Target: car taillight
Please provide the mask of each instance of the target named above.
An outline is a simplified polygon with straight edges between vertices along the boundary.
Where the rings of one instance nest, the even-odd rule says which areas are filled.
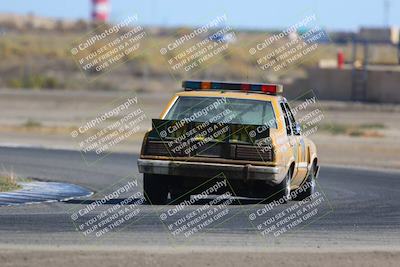
[[[175,151],[172,149],[168,149],[166,142],[160,141],[148,141],[145,147],[145,155],[157,156],[174,157],[199,157],[208,158],[206,157],[215,158],[220,158],[241,160],[248,161],[263,161],[268,162],[273,161],[273,151],[271,148],[254,146],[252,145],[219,144],[211,143],[194,151],[192,155],[184,155],[184,151]]]
[[[271,148],[264,147],[260,147],[248,145],[237,145],[236,148],[235,159],[243,160],[256,161],[265,161],[265,162],[274,160],[273,159],[273,152]]]
[[[146,143],[144,151],[144,155],[160,156],[173,157],[186,157],[190,155],[184,154],[187,152],[183,149],[178,149],[180,148],[176,146],[180,144],[174,142],[172,146],[171,147],[167,141],[160,141],[150,140]]]
[[[145,155],[165,156],[170,156],[170,152],[169,151],[167,148],[165,143],[161,141],[148,141],[145,147]]]

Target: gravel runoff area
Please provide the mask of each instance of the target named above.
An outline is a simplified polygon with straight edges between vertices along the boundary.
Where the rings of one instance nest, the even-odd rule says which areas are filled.
[[[356,267],[361,266],[376,266],[385,267],[398,266],[400,259],[400,251],[395,249],[388,251],[384,251],[377,249],[356,250],[352,249],[328,250],[300,250],[296,249],[276,250],[262,250],[254,248],[238,249],[227,249],[223,250],[216,248],[201,249],[197,248],[169,248],[171,249],[149,247],[133,248],[117,248],[113,247],[91,248],[70,247],[66,248],[40,247],[25,247],[21,248],[1,248],[0,259],[3,267],[16,266],[38,267],[47,266],[69,267],[74,266],[95,266],[99,267],[108,266],[187,266],[195,267],[199,266],[225,266],[229,267],[256,266],[294,266],[298,267],[323,266],[329,267],[344,266]]]

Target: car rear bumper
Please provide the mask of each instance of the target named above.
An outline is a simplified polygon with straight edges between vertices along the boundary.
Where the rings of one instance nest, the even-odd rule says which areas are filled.
[[[254,180],[263,180],[270,184],[279,184],[283,179],[286,171],[281,167],[257,166],[248,164],[248,165],[225,164],[221,163],[210,163],[196,162],[178,161],[164,160],[142,159],[138,159],[138,164],[139,172],[143,173],[178,176],[197,177],[205,178],[207,177],[211,178],[219,174],[223,173],[227,179]]]

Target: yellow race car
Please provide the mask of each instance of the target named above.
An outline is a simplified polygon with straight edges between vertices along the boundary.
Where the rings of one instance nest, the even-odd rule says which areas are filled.
[[[302,136],[300,126],[296,121],[286,99],[281,95],[283,90],[281,85],[269,84],[259,84],[200,81],[183,81],[184,91],[176,94],[166,106],[159,119],[152,119],[152,129],[145,134],[138,164],[139,172],[143,173],[144,194],[151,204],[164,204],[197,193],[195,189],[209,179],[222,174],[229,184],[235,195],[246,197],[268,199],[272,196],[285,202],[291,199],[303,200],[313,194],[319,169],[316,147],[312,141]]]

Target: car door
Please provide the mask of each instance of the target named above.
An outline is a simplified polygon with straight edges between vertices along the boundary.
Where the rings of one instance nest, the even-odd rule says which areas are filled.
[[[297,170],[295,178],[298,183],[299,184],[300,184],[307,173],[307,162],[306,151],[305,142],[303,136],[301,135],[300,126],[296,121],[294,116],[288,103],[286,101],[284,104],[287,111],[287,114],[289,118],[290,123],[292,127],[293,135],[295,136],[297,145],[297,155],[296,166]]]
[[[297,178],[297,173],[298,169],[297,165],[299,161],[299,151],[298,146],[299,146],[297,137],[294,133],[294,130],[292,126],[292,122],[289,115],[287,108],[285,104],[285,101],[281,101],[283,102],[280,102],[280,105],[284,119],[283,117],[285,123],[286,131],[289,141],[289,148],[292,152],[295,160],[295,167],[294,172],[291,176]]]

